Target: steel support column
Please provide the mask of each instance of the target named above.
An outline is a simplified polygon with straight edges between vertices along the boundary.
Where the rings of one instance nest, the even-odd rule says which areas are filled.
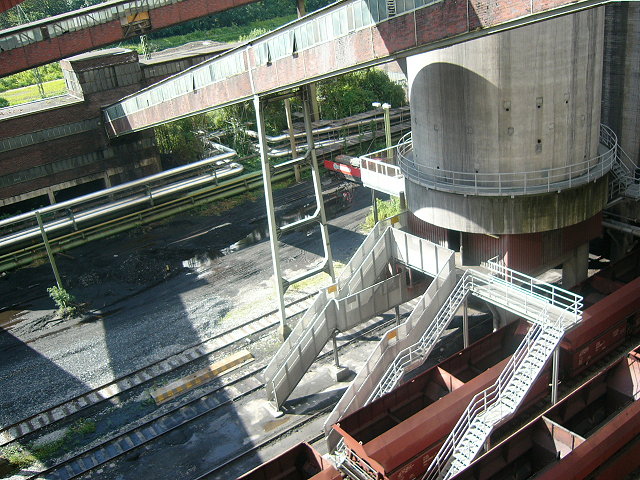
[[[291,107],[291,102],[290,98],[285,98],[284,101],[285,110],[291,151],[291,159],[297,158],[297,148],[293,126],[292,112]],[[294,167],[295,179],[298,184],[301,180],[301,165],[295,165]]]
[[[313,136],[313,128],[311,120],[311,111],[312,107],[311,103],[312,94],[310,88],[307,86],[302,89],[304,121],[308,148],[310,153],[310,157],[312,180],[314,187],[315,196],[320,216],[320,225],[327,273],[331,276],[331,280],[335,282],[335,278],[331,248],[324,205],[320,175]]]
[[[48,239],[42,220],[40,212],[36,210],[35,214],[40,230],[43,241],[54,275],[58,288],[62,289],[63,288],[55,260],[54,255],[51,249]]]
[[[278,230],[275,215],[275,209],[271,181],[271,174],[267,148],[263,107],[260,97],[256,95],[254,98],[254,103],[261,161],[265,201],[267,209],[268,226],[270,238],[272,261],[276,286],[276,293],[278,301],[278,307],[280,315],[280,336],[285,339],[288,335],[284,298],[285,288],[282,278],[279,253],[279,247]]]
[[[468,312],[468,296],[464,298],[463,307],[463,348],[467,348],[469,345],[469,335]]]
[[[553,350],[552,365],[552,374],[551,397],[551,404],[554,405],[557,403],[558,397],[558,387],[559,353],[559,345]]]
[[[279,255],[279,236],[283,231],[292,230],[294,223],[279,229],[275,216],[275,208],[271,180],[271,168],[268,157],[264,118],[263,101],[259,96],[254,96],[254,103],[264,186],[272,259],[280,316],[280,334],[283,339],[288,336],[290,329],[286,324],[284,293],[289,286],[300,281],[322,272],[328,273],[334,283],[335,279],[332,256],[323,200],[320,176],[313,138],[313,133],[311,119],[311,110],[309,89],[305,87],[302,90],[302,99],[304,115],[305,130],[308,148],[308,153],[302,158],[308,158],[310,163],[315,199],[317,203],[316,213],[309,218],[295,222],[296,227],[309,223],[319,222],[324,253],[323,263],[320,267],[310,270],[292,279],[285,279],[282,274]]]

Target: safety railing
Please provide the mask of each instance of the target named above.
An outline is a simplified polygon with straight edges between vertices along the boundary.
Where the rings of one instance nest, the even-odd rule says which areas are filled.
[[[505,296],[505,303],[513,288],[518,289],[533,297],[541,300],[550,306],[566,312],[568,318],[572,318],[576,321],[580,321],[583,304],[582,296],[557,286],[539,280],[530,276],[507,267],[497,261],[497,256],[481,264],[492,274],[488,276],[476,271],[473,275],[475,285],[482,285],[486,283],[495,286],[497,291]]]
[[[604,124],[600,126],[600,143],[606,147],[605,152],[587,160],[560,167],[518,172],[494,172],[490,173],[455,171],[419,164],[414,160],[411,133],[404,136],[398,147],[398,156],[400,168],[405,176],[412,181],[428,188],[455,193],[466,193],[476,195],[522,195],[555,192],[589,183],[602,177],[609,172],[616,161],[617,138],[614,132]]]
[[[475,457],[484,442],[477,444],[484,437],[488,436],[492,429],[515,411],[539,375],[549,357],[560,341],[565,331],[559,321],[552,324],[543,323],[533,325],[508,362],[505,368],[493,385],[474,396],[469,405],[433,460],[422,480],[448,479],[468,465]],[[513,394],[514,381],[519,381],[522,386],[518,387],[517,399],[508,402],[504,401],[508,391]],[[458,451],[465,461],[458,465],[453,465],[453,456]],[[470,437],[469,432],[474,427],[481,432]],[[473,438],[472,445],[464,443],[465,438]],[[466,446],[469,451],[463,452]],[[534,352],[540,355],[534,356]]]
[[[407,367],[416,362],[427,358],[444,330],[449,325],[469,290],[465,285],[468,281],[469,273],[465,272],[458,282],[446,301],[442,306],[419,340],[401,351],[385,372],[378,384],[365,403],[367,404],[392,390],[398,383],[404,374]]]

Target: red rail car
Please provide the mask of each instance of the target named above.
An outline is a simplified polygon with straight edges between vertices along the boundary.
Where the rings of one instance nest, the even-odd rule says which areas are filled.
[[[474,394],[492,384],[526,332],[528,325],[522,321],[507,326],[489,335],[398,387],[393,391],[342,419],[333,427],[343,438],[349,457],[374,478],[381,480],[403,480],[413,478],[423,473]],[[550,410],[547,417],[540,419],[497,456],[493,465],[476,467],[472,476],[464,478],[520,478],[533,464],[547,466],[563,456],[562,449],[569,443],[572,451],[593,452],[585,448],[577,449],[584,441],[584,436],[554,424],[571,420],[579,424],[578,409],[593,416],[596,407],[620,409],[627,402],[640,398],[640,381],[639,354],[631,353],[633,368],[624,366],[608,370],[583,386],[579,391]],[[636,279],[640,262],[640,254],[634,252],[629,260],[611,266],[581,285],[581,289],[599,293],[601,299],[585,310],[582,322],[565,336],[561,344],[561,374],[563,378],[573,377],[620,345],[628,336],[637,334],[640,329],[640,278]],[[613,441],[587,462],[605,478],[611,478],[612,472],[627,470],[622,464],[640,454],[640,401],[625,407],[623,419],[634,423],[633,428],[620,424],[623,441]],[[549,363],[525,400],[525,408],[548,393],[550,369]],[[594,435],[591,445],[604,441],[612,434],[610,429]],[[564,478],[564,467],[558,466],[555,474],[544,478]],[[520,464],[510,460],[521,456],[530,453]],[[502,429],[493,436],[497,437],[507,429]],[[544,448],[535,443],[539,437]],[[335,475],[335,468],[331,467],[330,474]],[[551,431],[552,440],[545,437]]]
[[[575,478],[620,479],[640,467],[640,384],[640,357],[635,349],[629,355],[598,374],[560,402],[549,409],[475,461],[455,478],[462,480],[474,480],[518,478],[534,478],[549,480]]]
[[[335,468],[318,453],[307,443],[302,443],[293,447],[277,457],[263,464],[238,478],[238,480],[341,480],[342,476],[339,471]]]
[[[343,438],[350,460],[357,464],[374,478],[389,480],[404,480],[416,477],[424,471],[475,394],[493,384],[526,333],[529,325],[525,322],[517,322],[509,325],[484,338],[398,387],[393,391],[341,420],[333,427]],[[550,375],[545,371],[524,401],[528,405],[546,395]]]
[[[628,335],[637,334],[640,323],[640,278],[638,278],[619,288],[602,300],[596,303],[584,311],[582,322],[574,329],[566,333],[561,343],[561,355],[563,376],[570,377],[578,374],[621,344]]]

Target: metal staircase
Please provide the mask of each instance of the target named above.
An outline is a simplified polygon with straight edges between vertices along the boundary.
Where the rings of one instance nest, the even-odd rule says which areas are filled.
[[[404,374],[407,366],[419,361],[424,361],[430,354],[433,348],[451,322],[460,306],[469,292],[468,284],[469,280],[469,273],[465,272],[458,282],[453,290],[434,318],[429,324],[419,341],[401,351],[386,371],[376,387],[367,400],[367,404],[393,390],[399,382]]]
[[[539,323],[533,325],[499,377],[495,384],[474,397],[429,467],[422,480],[449,479],[470,465],[482,449],[491,432],[499,425],[513,415],[542,371],[544,366],[561,340],[565,330],[559,324]]]
[[[640,185],[639,178],[637,178],[638,168],[618,143],[616,150],[615,158],[611,166],[611,174],[609,184],[609,201],[611,202],[621,197],[625,197],[635,199],[640,199]]]

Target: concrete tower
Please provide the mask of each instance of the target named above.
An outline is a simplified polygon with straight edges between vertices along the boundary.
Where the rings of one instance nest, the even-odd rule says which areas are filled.
[[[600,234],[600,213],[607,201],[608,146],[601,145],[600,109],[601,105],[604,11],[600,8],[550,20],[416,56],[408,60],[412,123],[413,149],[400,160],[405,175],[408,207],[418,217],[434,226],[435,239],[453,246],[461,242],[464,263],[473,264],[497,255],[509,266],[533,273],[563,262],[568,286],[586,275],[588,240]]]

